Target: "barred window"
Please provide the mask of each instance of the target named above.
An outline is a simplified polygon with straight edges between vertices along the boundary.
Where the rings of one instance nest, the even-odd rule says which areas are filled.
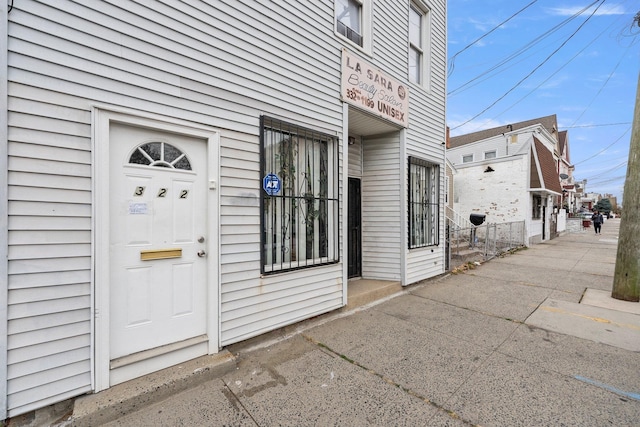
[[[338,238],[339,205],[338,200],[338,142],[336,137],[263,116],[261,120],[261,136],[263,189],[262,194],[262,273],[269,273],[333,263],[339,261]]]
[[[409,249],[436,245],[439,244],[439,187],[440,169],[438,165],[413,157],[409,157],[409,194],[408,198],[409,206]]]
[[[539,195],[534,194],[532,197],[532,219],[541,219],[542,201],[542,197]]]

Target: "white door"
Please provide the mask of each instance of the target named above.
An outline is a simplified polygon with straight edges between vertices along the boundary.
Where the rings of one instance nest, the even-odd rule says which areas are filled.
[[[153,357],[179,347],[181,343],[190,343],[207,340],[207,204],[207,145],[205,140],[127,125],[113,124],[110,129],[110,182],[109,197],[110,207],[109,242],[110,275],[109,292],[109,356],[111,361],[119,359],[144,359],[146,354]]]

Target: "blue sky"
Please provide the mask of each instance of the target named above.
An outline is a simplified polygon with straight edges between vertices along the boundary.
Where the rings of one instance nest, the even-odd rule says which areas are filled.
[[[449,63],[447,120],[452,136],[550,115],[556,113],[560,130],[568,130],[571,162],[575,165],[575,180],[588,179],[587,192],[614,194],[621,201],[623,192],[640,64],[640,28],[634,18],[640,11],[640,1],[636,0],[448,0],[448,55]]]

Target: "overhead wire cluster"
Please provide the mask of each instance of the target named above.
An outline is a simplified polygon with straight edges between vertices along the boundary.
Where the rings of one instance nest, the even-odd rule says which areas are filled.
[[[586,24],[596,13],[603,4],[605,0],[596,0],[549,30],[526,45],[500,62],[497,66],[484,73],[472,79],[458,88],[448,93],[449,96],[459,93],[463,87],[467,86],[472,82],[503,65],[508,63],[514,58],[527,51],[532,47],[566,25],[592,7],[597,5],[586,19],[565,40],[526,75],[500,96],[488,106],[474,116],[452,128],[454,130],[461,127],[479,117],[493,107],[522,84],[545,64],[567,44]]]
[[[553,35],[579,17],[586,16],[576,29],[562,40],[557,40],[552,43],[559,43],[547,56],[501,95],[494,100],[484,109],[467,120],[451,128],[455,130],[471,122],[481,116],[494,107],[532,76],[567,44],[582,29],[604,4],[606,0],[595,0],[556,25],[541,34],[474,77],[448,92],[448,97],[454,97],[469,89],[501,74],[542,50],[548,49],[548,46],[541,46],[542,42],[549,39]],[[607,32],[611,32],[613,27],[622,29],[618,35],[619,44],[623,44],[623,40],[630,40],[626,49],[591,100],[584,109],[571,124],[565,128],[625,125],[630,125],[631,122],[599,124],[601,125],[577,125],[585,113],[589,110],[608,84],[632,46],[636,44],[638,34],[640,34],[640,12],[637,12],[631,24],[624,24],[620,19],[629,19],[623,15],[598,34],[587,44],[570,57],[550,75],[534,88],[489,121],[494,120],[515,106],[527,97],[534,93],[571,62],[578,57],[599,38]],[[531,7],[538,0],[533,0],[487,32],[470,43],[449,58],[449,77],[455,72],[456,61],[461,54]],[[631,130],[630,126],[622,135],[606,147],[595,154],[574,164],[581,164],[596,157],[621,140]],[[626,166],[626,161],[614,168],[615,169]]]

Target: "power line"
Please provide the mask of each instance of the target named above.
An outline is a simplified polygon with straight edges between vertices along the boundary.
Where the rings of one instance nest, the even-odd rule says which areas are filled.
[[[575,125],[589,109],[595,100],[600,94],[622,62],[622,61],[626,56],[627,53],[631,47],[630,44],[624,52],[620,59],[611,72],[607,77],[605,81],[586,107],[582,112],[574,121],[571,126]]]
[[[603,1],[598,5],[587,19],[555,50],[549,55],[545,59],[529,73],[511,88],[500,97],[487,107],[483,110],[471,118],[455,127],[451,128],[452,131],[470,122],[484,113],[494,106],[503,99],[510,93],[514,90],[527,79],[531,76],[539,69],[553,56],[573,38],[582,28],[595,14],[605,1],[601,0]]]
[[[589,186],[592,187],[596,187],[601,186],[605,184],[622,180],[626,178],[626,175],[622,175],[618,176],[601,181],[597,180],[596,181],[595,183],[590,181],[588,181]]]
[[[586,128],[597,127],[611,126],[626,125],[633,124],[631,123],[633,122],[620,122],[616,123],[598,124],[578,125],[577,125],[562,127],[562,129]]]
[[[571,16],[550,29],[546,31],[531,41],[512,53],[490,68],[477,76],[447,93],[447,96],[451,97],[463,91],[472,83],[498,69],[523,53],[531,49],[532,47],[548,37],[578,17],[595,4],[602,0],[597,0],[575,13]],[[516,63],[480,81],[479,83],[499,74],[507,70]]]
[[[591,156],[579,162],[572,164],[575,166],[579,164],[583,163],[599,155],[618,142],[630,131],[631,131],[632,127],[629,127],[620,137],[610,144],[598,152]]]
[[[449,63],[449,68],[448,77],[452,74],[455,67],[455,58],[460,54],[481,40],[486,37],[506,23],[537,2],[537,0],[534,0],[527,5],[493,28],[492,29],[473,41],[462,49],[456,53],[450,58]]]
[[[593,176],[585,179],[590,180],[594,180],[604,175],[626,166],[627,164],[627,160],[625,160],[620,163],[612,168]]]
[[[522,97],[488,121],[494,120],[511,109],[536,91],[546,83],[568,65],[575,59],[581,55],[584,51],[596,41],[612,27],[619,21],[615,21],[606,28],[599,34],[595,37],[572,57],[560,67],[534,88]],[[575,126],[571,126],[567,128],[572,128]],[[619,18],[620,21],[623,18]]]

